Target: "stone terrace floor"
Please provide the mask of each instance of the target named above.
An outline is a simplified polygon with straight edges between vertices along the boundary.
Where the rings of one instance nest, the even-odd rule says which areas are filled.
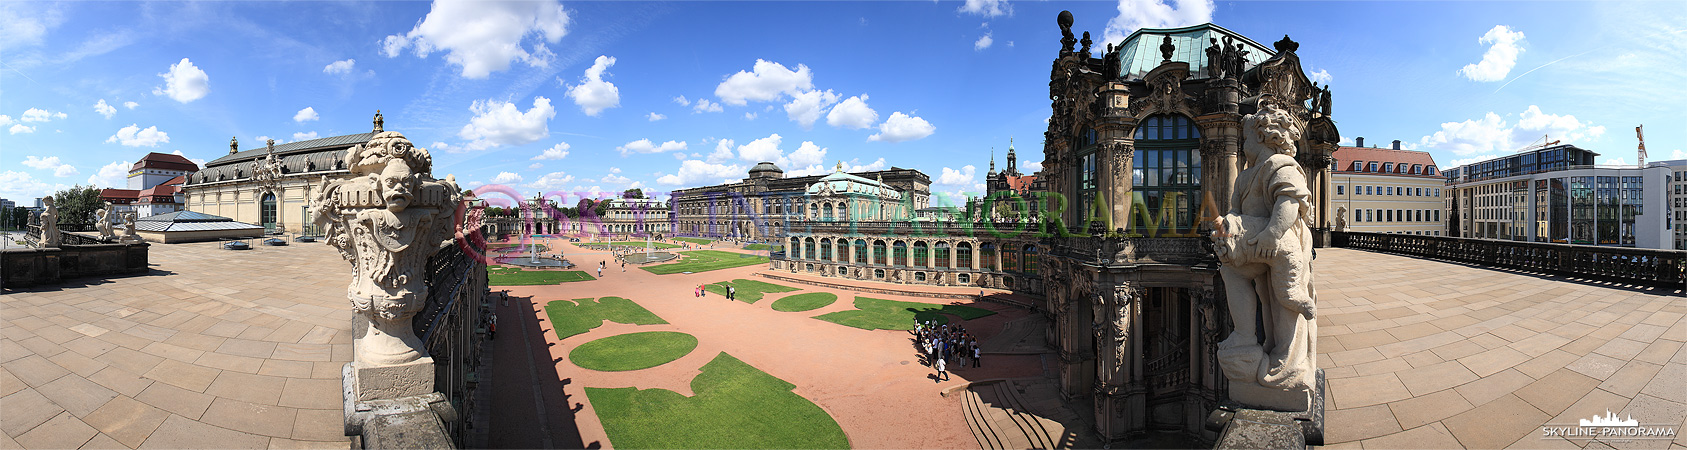
[[[348,448],[342,429],[340,368],[351,359],[350,312],[344,293],[349,265],[322,243],[278,247],[256,246],[250,251],[223,251],[213,243],[153,245],[150,250],[152,274],[103,280],[82,278],[60,286],[6,291],[0,297],[0,448]]]
[[[1600,441],[1542,436],[1544,424],[1568,425],[1609,411],[1649,426],[1672,426],[1687,432],[1687,299],[1680,293],[1580,283],[1559,279],[1379,253],[1342,249],[1320,249],[1315,265],[1319,299],[1319,362],[1329,378],[1326,437],[1329,448],[1685,448],[1687,434],[1664,440]]]

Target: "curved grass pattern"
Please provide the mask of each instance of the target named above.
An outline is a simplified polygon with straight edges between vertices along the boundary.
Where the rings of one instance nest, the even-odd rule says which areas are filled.
[[[630,371],[654,367],[674,361],[692,352],[699,345],[696,337],[685,333],[666,331],[652,332],[637,332],[606,337],[585,343],[569,352],[569,360],[577,366],[588,369],[602,371]]]

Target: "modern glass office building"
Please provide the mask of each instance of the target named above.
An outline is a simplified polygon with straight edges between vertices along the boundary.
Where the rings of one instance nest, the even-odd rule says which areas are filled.
[[[1449,234],[1462,237],[1576,244],[1669,249],[1674,247],[1668,221],[1672,172],[1667,167],[1599,166],[1591,164],[1596,153],[1570,145],[1559,145],[1468,165],[1446,171]]]

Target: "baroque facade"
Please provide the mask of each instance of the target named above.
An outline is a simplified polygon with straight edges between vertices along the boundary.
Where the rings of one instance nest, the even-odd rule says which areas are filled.
[[[1445,228],[1442,195],[1443,182],[1432,156],[1426,152],[1400,149],[1400,140],[1393,141],[1392,149],[1364,148],[1362,136],[1355,147],[1340,147],[1333,155],[1336,160],[1331,170],[1334,184],[1333,199],[1336,209],[1332,220],[1337,230],[1346,231],[1441,236]]]
[[[741,182],[677,190],[672,193],[672,229],[674,234],[682,236],[731,237],[752,240],[778,241],[784,237],[787,226],[806,220],[818,220],[828,207],[835,218],[846,214],[867,217],[902,217],[929,206],[931,179],[921,171],[893,167],[887,170],[854,173],[848,175],[861,178],[901,193],[897,204],[862,202],[859,197],[847,192],[829,194],[830,200],[807,202],[808,189],[830,174],[786,178],[784,171],[771,162],[762,162],[751,168]]]
[[[189,176],[181,187],[187,211],[231,218],[235,221],[259,225],[270,231],[308,232],[314,228],[306,218],[307,194],[328,182],[351,177],[351,172],[342,160],[348,149],[367,142],[383,130],[384,120],[378,111],[373,120],[374,126],[371,132],[322,138],[276,145],[272,140],[264,145],[241,149],[237,139],[231,138],[228,154],[206,163],[204,168]]]
[[[1292,158],[1306,178],[1305,214],[1313,243],[1325,242],[1330,226],[1330,167],[1339,136],[1330,115],[1330,93],[1307,79],[1296,52],[1301,45],[1285,36],[1269,48],[1212,23],[1173,29],[1139,29],[1117,45],[1108,44],[1101,59],[1090,57],[1091,40],[1072,35],[1070,12],[1059,17],[1063,38],[1049,81],[1052,118],[1045,136],[1043,169],[1038,180],[1047,184],[1050,227],[1089,236],[1048,238],[1041,242],[1040,274],[1046,286],[1044,311],[1053,319],[1049,342],[1058,349],[1063,395],[1092,405],[1097,432],[1105,439],[1126,439],[1158,433],[1181,435],[1195,442],[1211,442],[1216,436],[1202,426],[1207,415],[1229,397],[1228,383],[1218,365],[1218,344],[1231,327],[1217,261],[1208,238],[1216,217],[1239,211],[1232,201],[1237,178],[1249,165],[1242,153],[1244,115],[1270,110],[1283,113],[1294,131]]]

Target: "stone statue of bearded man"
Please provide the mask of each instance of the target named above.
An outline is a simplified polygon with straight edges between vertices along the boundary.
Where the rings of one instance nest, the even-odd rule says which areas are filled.
[[[1218,360],[1229,383],[1231,399],[1253,408],[1283,411],[1306,411],[1311,407],[1316,381],[1316,341],[1315,302],[1311,266],[1313,244],[1309,225],[1312,197],[1304,171],[1294,158],[1301,130],[1291,115],[1267,102],[1258,113],[1243,117],[1243,150],[1249,166],[1236,177],[1230,212],[1220,219],[1220,227],[1213,237],[1234,330],[1219,345]]]

